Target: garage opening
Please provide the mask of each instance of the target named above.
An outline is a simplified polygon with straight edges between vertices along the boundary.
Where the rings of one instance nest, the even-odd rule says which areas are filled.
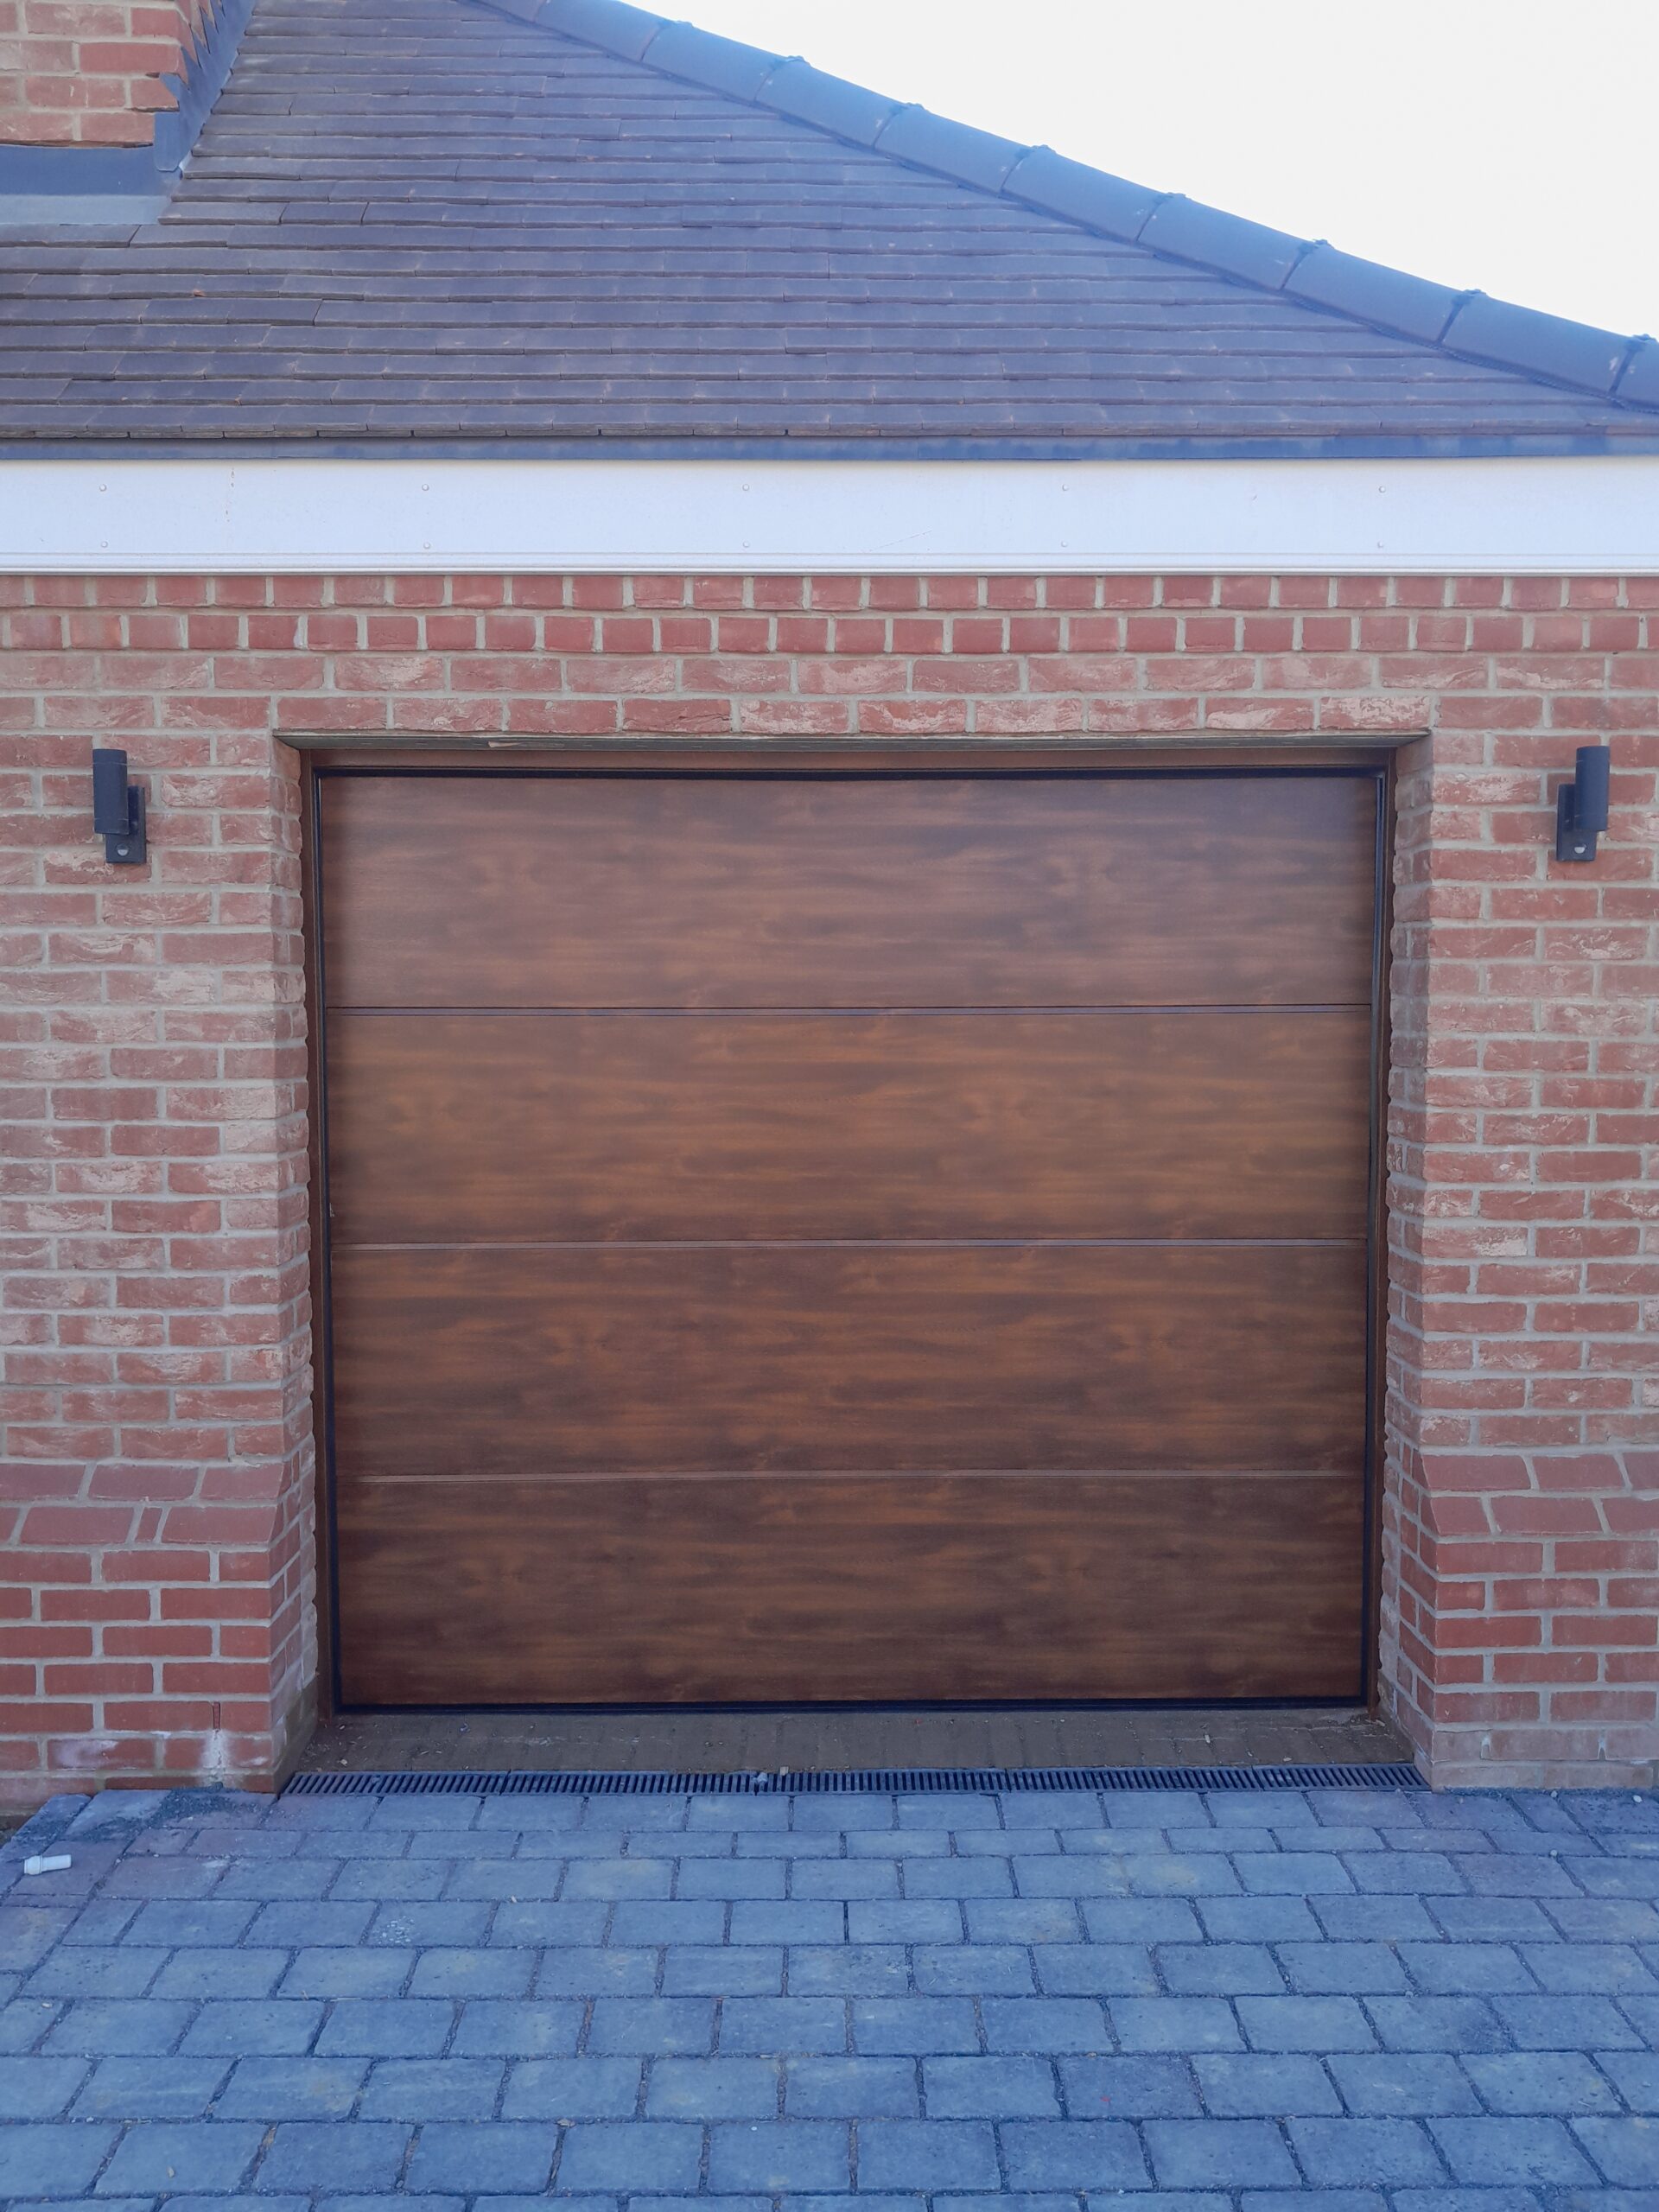
[[[1381,771],[1364,768],[737,773],[320,770],[317,803],[338,1690],[356,1706],[1357,1699],[1363,1692]]]

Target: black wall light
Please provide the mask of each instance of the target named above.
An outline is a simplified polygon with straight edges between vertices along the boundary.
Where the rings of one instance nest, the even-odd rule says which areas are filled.
[[[1575,779],[1562,785],[1558,792],[1555,857],[1560,862],[1590,861],[1596,857],[1598,835],[1606,830],[1608,820],[1611,752],[1608,747],[1591,745],[1577,747]]]
[[[94,831],[105,838],[105,861],[115,865],[142,865],[147,861],[146,809],[144,790],[129,782],[126,752],[118,749],[94,748],[92,754]]]

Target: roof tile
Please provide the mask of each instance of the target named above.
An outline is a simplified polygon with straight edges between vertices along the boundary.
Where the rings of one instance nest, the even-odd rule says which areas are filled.
[[[1002,189],[1011,198],[1123,239],[1135,239],[1165,195],[1058,155],[1046,145],[1029,149],[1006,178]]]
[[[1464,294],[1346,253],[1321,240],[1290,271],[1283,288],[1287,294],[1336,310],[1365,322],[1429,342],[1438,341]]]
[[[1493,359],[1586,390],[1611,393],[1631,346],[1630,339],[1592,326],[1521,308],[1476,293],[1467,297],[1449,324],[1441,341],[1452,350],[1478,359]]]
[[[784,61],[766,84],[766,105],[782,113],[864,145],[871,145],[902,104],[821,71],[798,57]]]
[[[1307,249],[1306,241],[1173,194],[1160,202],[1140,232],[1139,242],[1154,250],[1212,267],[1274,289],[1281,286]]]
[[[988,192],[997,192],[1012,169],[1028,150],[1023,144],[934,115],[923,107],[910,105],[898,108],[874,143],[881,153],[938,171]]]

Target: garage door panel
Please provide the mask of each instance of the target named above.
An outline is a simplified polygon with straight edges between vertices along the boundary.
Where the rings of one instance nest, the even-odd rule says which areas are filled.
[[[339,1519],[340,1565],[353,1605],[344,1687],[350,1700],[372,1704],[1141,1698],[1357,1696],[1363,1486],[1354,1477],[1024,1475],[1000,1478],[617,1479],[557,1482],[374,1482],[354,1489]]]
[[[339,1007],[874,1007],[1364,1004],[1370,995],[1375,784],[1369,779],[1082,778],[1026,779],[447,778],[332,778],[324,788],[323,908],[328,926],[327,1001]]]
[[[804,1237],[1057,1236],[1357,1238],[1364,1234],[1366,1127],[1347,1109],[1367,1080],[1371,1042],[1367,1009],[1310,1014],[1213,1011],[903,1015],[334,1014],[327,1039],[335,1238],[349,1243]]]
[[[1363,1439],[1363,1251],[1358,1245],[1050,1245],[659,1246],[346,1250],[334,1261],[336,1446],[343,1475],[607,1470],[1266,1468],[1357,1471]]]

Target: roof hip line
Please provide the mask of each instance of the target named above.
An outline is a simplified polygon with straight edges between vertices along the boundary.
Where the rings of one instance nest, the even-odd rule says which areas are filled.
[[[785,56],[653,13],[626,0],[469,0],[478,4],[823,130],[828,135],[1178,262],[1197,265],[1465,359],[1519,371],[1534,378],[1643,408],[1659,408],[1659,343],[1498,301],[1478,290],[1456,290],[1227,213],[1176,193],[1160,193],[1060,155],[1046,145],[1024,145],[889,98],[819,70],[798,56]]]

